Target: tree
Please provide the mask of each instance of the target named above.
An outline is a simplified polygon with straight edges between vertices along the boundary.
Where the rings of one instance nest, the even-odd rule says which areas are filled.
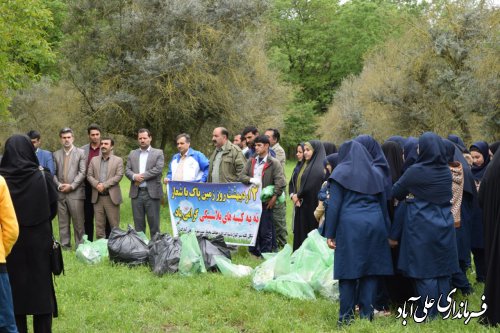
[[[86,101],[84,111],[89,118],[97,120],[111,132],[134,136],[138,127],[148,127],[153,131],[156,144],[163,148],[181,132],[190,132],[196,145],[208,145],[206,138],[214,127],[223,125],[231,129],[240,129],[248,123],[268,124],[281,121],[281,114],[288,100],[288,90],[279,84],[276,74],[268,69],[261,26],[263,14],[267,8],[267,2],[263,0],[195,0],[191,1],[173,0],[138,1],[112,0],[106,1],[80,0],[70,6],[68,29],[69,39],[64,48],[67,60],[68,76]]]
[[[383,42],[391,36],[398,35],[411,13],[418,13],[414,4],[405,2],[396,3],[382,0],[354,0],[341,4],[337,1],[327,0],[276,0],[270,18],[274,31],[270,44],[269,53],[274,65],[283,72],[285,80],[300,87],[297,102],[315,102],[315,111],[325,112],[332,99],[335,89],[339,87],[343,79],[351,74],[357,74],[362,70],[364,54],[374,46]]]
[[[499,139],[500,127],[498,100],[499,65],[497,60],[500,55],[498,46],[499,10],[471,2],[455,3],[433,8],[420,20],[414,21],[411,28],[401,37],[390,40],[368,56],[360,75],[343,83],[325,119],[321,132],[326,137],[336,137],[337,141],[362,133],[370,133],[382,139],[394,134],[409,135],[418,135],[425,131],[434,131],[444,136],[452,132],[462,135],[468,143],[474,138]],[[357,126],[353,132],[339,131],[331,133],[328,126],[339,124],[349,125],[353,114],[357,114]],[[355,89],[357,94],[348,94]]]
[[[0,117],[0,121],[4,123],[10,119],[10,115],[7,109],[11,98],[12,92],[25,86],[30,81],[38,79],[44,68],[50,66],[55,62],[55,55],[51,47],[47,31],[54,29],[52,12],[47,7],[45,1],[37,0],[10,0],[0,2]]]

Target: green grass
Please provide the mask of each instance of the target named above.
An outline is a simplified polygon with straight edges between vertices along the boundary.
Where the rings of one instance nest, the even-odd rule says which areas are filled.
[[[176,274],[159,277],[152,274],[147,266],[131,268],[121,265],[113,265],[107,260],[99,264],[91,266],[78,262],[73,251],[64,253],[66,275],[56,278],[56,292],[59,308],[59,317],[53,321],[53,332],[328,332],[337,330],[338,303],[319,298],[314,301],[291,300],[276,294],[255,291],[251,286],[250,277],[240,279],[225,277],[218,273],[210,273],[189,277]],[[341,330],[347,332],[478,332],[494,332],[478,324],[475,318],[466,326],[463,320],[435,320],[426,324],[416,324],[411,321],[406,328],[401,325],[402,320],[393,317],[377,318],[372,322],[357,320],[351,325]],[[121,207],[122,228],[133,223],[128,195],[129,183],[125,178],[121,185],[125,201]],[[246,248],[240,248],[233,258],[233,262],[254,267],[261,262],[248,255]],[[483,285],[475,285],[475,293],[469,298],[471,311],[480,309],[480,301]],[[170,231],[168,210],[162,207],[162,231]],[[287,222],[291,222],[291,205],[287,204]],[[287,165],[287,175],[291,175],[293,166],[290,161]]]

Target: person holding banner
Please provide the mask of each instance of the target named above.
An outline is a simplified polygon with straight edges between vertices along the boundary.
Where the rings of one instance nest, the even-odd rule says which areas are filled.
[[[167,184],[169,180],[181,181],[206,182],[208,177],[209,162],[204,154],[190,147],[190,134],[182,133],[176,137],[176,142],[179,153],[175,154],[169,164],[169,171],[164,179],[164,183]]]
[[[254,247],[250,247],[249,250],[254,256],[261,257],[261,253],[270,252],[277,248],[273,218],[273,211],[276,206],[276,201],[286,188],[286,182],[282,167],[279,161],[275,158],[271,157],[269,153],[270,141],[264,134],[255,138],[254,142],[256,155],[248,160],[242,173],[239,179],[242,183],[265,187],[274,185],[274,194],[268,201],[262,203],[262,211],[256,243]]]

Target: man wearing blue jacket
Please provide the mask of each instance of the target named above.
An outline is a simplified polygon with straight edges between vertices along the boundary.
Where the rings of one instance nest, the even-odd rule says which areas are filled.
[[[44,169],[49,170],[52,175],[56,174],[55,173],[55,169],[52,152],[46,150],[40,149],[41,143],[41,137],[39,132],[35,130],[30,130],[27,134],[36,150],[36,155],[38,159],[39,163]]]
[[[209,161],[204,154],[194,149],[190,148],[190,138],[189,134],[183,133],[176,136],[176,142],[179,153],[175,154],[170,161],[168,173],[164,179],[165,184],[172,180],[177,181],[206,182],[208,177],[209,165]]]

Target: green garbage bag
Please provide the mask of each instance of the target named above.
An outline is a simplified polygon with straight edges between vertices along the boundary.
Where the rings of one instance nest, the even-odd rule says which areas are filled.
[[[100,253],[97,249],[92,246],[92,242],[88,241],[87,235],[83,235],[83,243],[79,244],[79,245],[76,250],[76,255],[77,259],[85,263],[90,264],[94,264],[99,263],[102,259],[102,257]]]
[[[274,194],[274,185],[268,185],[268,186],[262,189],[261,191],[261,195],[260,197],[262,202],[265,202],[271,199],[271,198]],[[285,192],[283,191],[281,195],[277,198],[277,203],[284,203],[285,201]]]
[[[330,300],[335,301],[339,299],[338,280],[333,280],[333,264],[328,267],[325,267],[315,273],[312,278],[310,283],[314,290],[318,292],[322,296]]]
[[[291,267],[291,271],[301,276],[302,279],[309,283],[312,281],[313,275],[319,271],[323,270],[326,266],[323,262],[321,256],[317,253],[301,247],[296,251],[292,257]]]
[[[255,268],[252,279],[253,287],[258,290],[262,290],[267,283],[275,278],[279,276],[288,274],[290,271],[290,258],[292,251],[290,245],[286,244],[284,248],[274,256],[264,262],[260,265]]]
[[[317,254],[319,259],[323,264],[325,266],[330,266],[333,262],[333,255],[334,251],[328,247],[326,242],[326,238],[322,237],[316,229],[309,232],[307,239],[305,239],[300,248],[295,251],[292,256],[292,262],[294,262],[298,256],[302,256],[302,251],[310,251]]]
[[[278,253],[272,252],[267,252],[265,253],[261,253],[261,254],[265,261],[266,260],[267,260],[275,256]]]
[[[183,275],[192,275],[198,273],[207,273],[205,266],[204,260],[195,232],[191,231],[190,233],[180,235],[181,247],[181,253],[179,263],[179,272]]]
[[[91,245],[94,249],[98,251],[102,258],[104,258],[109,257],[108,246],[108,240],[103,238],[101,238],[91,243]]]
[[[242,277],[247,276],[251,274],[253,270],[251,267],[242,265],[233,264],[230,259],[229,259],[224,256],[216,255],[218,256],[214,256],[217,266],[222,274],[225,276],[236,277]]]
[[[142,232],[137,232],[137,234],[145,243],[147,246],[149,243],[149,241],[145,233],[141,231]]]
[[[268,282],[263,289],[264,291],[275,292],[283,295],[290,298],[302,299],[309,300],[316,299],[313,288],[296,273],[291,273],[281,276],[280,276],[273,280]]]

